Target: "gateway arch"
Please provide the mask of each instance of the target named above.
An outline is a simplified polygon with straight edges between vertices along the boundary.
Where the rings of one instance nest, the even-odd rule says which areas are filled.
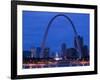
[[[77,39],[78,35],[78,34],[75,27],[74,23],[72,21],[67,15],[63,14],[59,14],[57,15],[56,15],[50,20],[44,33],[42,41],[40,47],[41,45],[41,53],[40,54],[43,59],[43,51],[44,51],[47,38],[49,30],[51,27],[51,23],[52,25],[53,21],[57,19],[57,17],[61,17],[60,16],[65,18],[66,20],[70,22],[71,26],[71,27],[73,30],[74,34],[76,38],[76,43],[78,48],[77,51],[78,51],[80,55],[79,56],[79,60],[81,57],[82,52],[81,49],[78,38]],[[63,28],[63,27],[62,26],[62,28]]]

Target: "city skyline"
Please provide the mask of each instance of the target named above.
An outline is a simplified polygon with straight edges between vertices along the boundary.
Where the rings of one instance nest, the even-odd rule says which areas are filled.
[[[52,59],[56,57],[57,54],[59,56],[57,57],[64,59],[64,60],[72,58],[73,59],[79,59],[77,58],[83,59],[84,58],[85,59],[89,59],[89,55],[90,57],[89,53],[89,49],[87,45],[84,45],[84,42],[82,37],[80,36],[77,37],[77,38],[79,42],[80,48],[82,52],[80,52],[82,53],[78,52],[78,48],[76,42],[76,38],[74,38],[74,47],[70,48],[67,48],[67,47],[66,43],[62,43],[60,47],[61,49],[62,50],[58,52],[54,52],[53,50],[53,53],[50,49],[50,47],[45,47],[43,51],[43,55],[42,53],[41,55],[41,49],[43,48],[39,47],[32,47],[29,52],[27,51],[23,51],[24,56],[22,57],[26,58],[30,57],[29,58],[37,59],[36,58],[38,59],[41,58],[48,59],[52,58]],[[42,55],[43,57],[40,56]],[[80,57],[81,54],[81,58]]]
[[[31,47],[40,47],[41,44],[40,44],[44,33],[48,23],[49,23],[50,19],[57,14],[60,14],[57,12],[58,13],[46,12],[39,12],[27,11],[23,11],[23,50],[30,50]],[[68,48],[74,47],[74,41],[73,43],[74,38],[74,34],[71,27],[70,28],[71,24],[67,21],[67,24],[66,21],[63,17],[59,17],[52,23],[51,27],[52,26],[49,31],[46,43],[46,46],[44,47],[50,47],[52,51],[58,51],[62,50],[60,48],[60,44],[62,43],[66,43]],[[77,29],[78,34],[82,36],[84,40],[84,44],[88,46],[89,48],[89,15],[87,14],[71,13],[63,13],[68,16],[69,16],[75,25],[76,31]],[[80,21],[81,19],[82,21],[82,22]],[[76,19],[77,18],[79,19]]]

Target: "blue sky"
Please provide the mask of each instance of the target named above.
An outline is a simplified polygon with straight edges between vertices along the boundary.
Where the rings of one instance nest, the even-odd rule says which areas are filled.
[[[58,12],[44,12],[28,11],[23,11],[23,39],[23,50],[30,50],[30,48],[35,47],[40,47],[41,43],[43,39],[44,33],[50,20],[55,16],[61,13]],[[48,36],[46,41],[46,45],[44,46],[49,47],[50,47],[51,51],[60,51],[60,48],[62,43],[66,43],[67,47],[69,48],[74,47],[74,33],[72,27],[72,26],[69,21],[65,18],[61,16],[60,16],[56,18],[51,25],[50,30],[49,28]],[[83,37],[84,41],[84,44],[89,46],[89,24],[90,26],[89,21],[90,21],[89,18],[89,14],[75,13],[62,13],[62,14],[66,15],[72,20],[79,35]]]

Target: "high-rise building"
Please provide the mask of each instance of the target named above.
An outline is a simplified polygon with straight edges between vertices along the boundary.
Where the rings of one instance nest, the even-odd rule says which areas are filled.
[[[51,52],[51,56],[49,57],[54,58],[55,58],[55,54],[57,54],[55,52]]]
[[[31,48],[31,58],[36,58],[36,48],[32,47],[34,48]]]
[[[71,60],[70,59],[72,60],[75,59],[79,58],[78,57],[78,56],[77,52],[75,48],[68,48],[67,51],[67,57],[66,55],[67,59]]]
[[[27,58],[31,56],[31,51],[26,51],[28,50],[25,51],[24,49],[23,53],[23,57],[26,58]]]
[[[81,36],[76,36],[78,37],[75,37],[74,41],[75,49],[77,50],[80,60],[82,57],[83,51],[84,41],[83,43],[83,38]]]
[[[89,60],[89,50],[87,45],[84,45],[83,48],[83,53],[82,58],[88,60]]]
[[[77,36],[76,38],[75,36],[74,42],[75,48],[79,48],[78,47],[76,40],[77,40],[81,48],[82,48],[84,44],[83,39],[81,36]]]
[[[45,48],[43,52],[43,58],[49,58],[50,50],[50,48]]]
[[[29,61],[29,60],[31,57],[31,51],[24,50],[23,53],[23,62]]]
[[[41,53],[40,55],[41,51],[41,49],[42,48],[38,47],[36,49],[36,58],[41,58]]]
[[[67,47],[65,43],[62,43],[61,47],[61,51],[62,59],[66,59],[67,51]]]

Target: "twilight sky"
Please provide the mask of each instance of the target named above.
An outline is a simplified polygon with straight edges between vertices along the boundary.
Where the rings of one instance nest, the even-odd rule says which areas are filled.
[[[58,12],[44,12],[28,11],[23,11],[23,39],[23,50],[30,50],[30,48],[35,47],[40,47],[41,43],[43,39],[44,33],[50,20],[55,16],[59,14],[61,14]],[[62,42],[63,43],[67,43],[66,44],[68,48],[74,47],[74,35],[75,37],[72,26],[68,20],[65,17],[61,16],[60,16],[56,18],[53,22],[49,30],[48,35],[46,42],[46,45],[45,46],[50,48],[50,50],[56,52],[56,51],[60,51],[61,47]],[[82,36],[84,40],[84,44],[89,46],[89,20],[90,22],[89,18],[89,14],[75,13],[62,13],[63,14],[69,17],[73,22],[78,33],[78,35]]]

